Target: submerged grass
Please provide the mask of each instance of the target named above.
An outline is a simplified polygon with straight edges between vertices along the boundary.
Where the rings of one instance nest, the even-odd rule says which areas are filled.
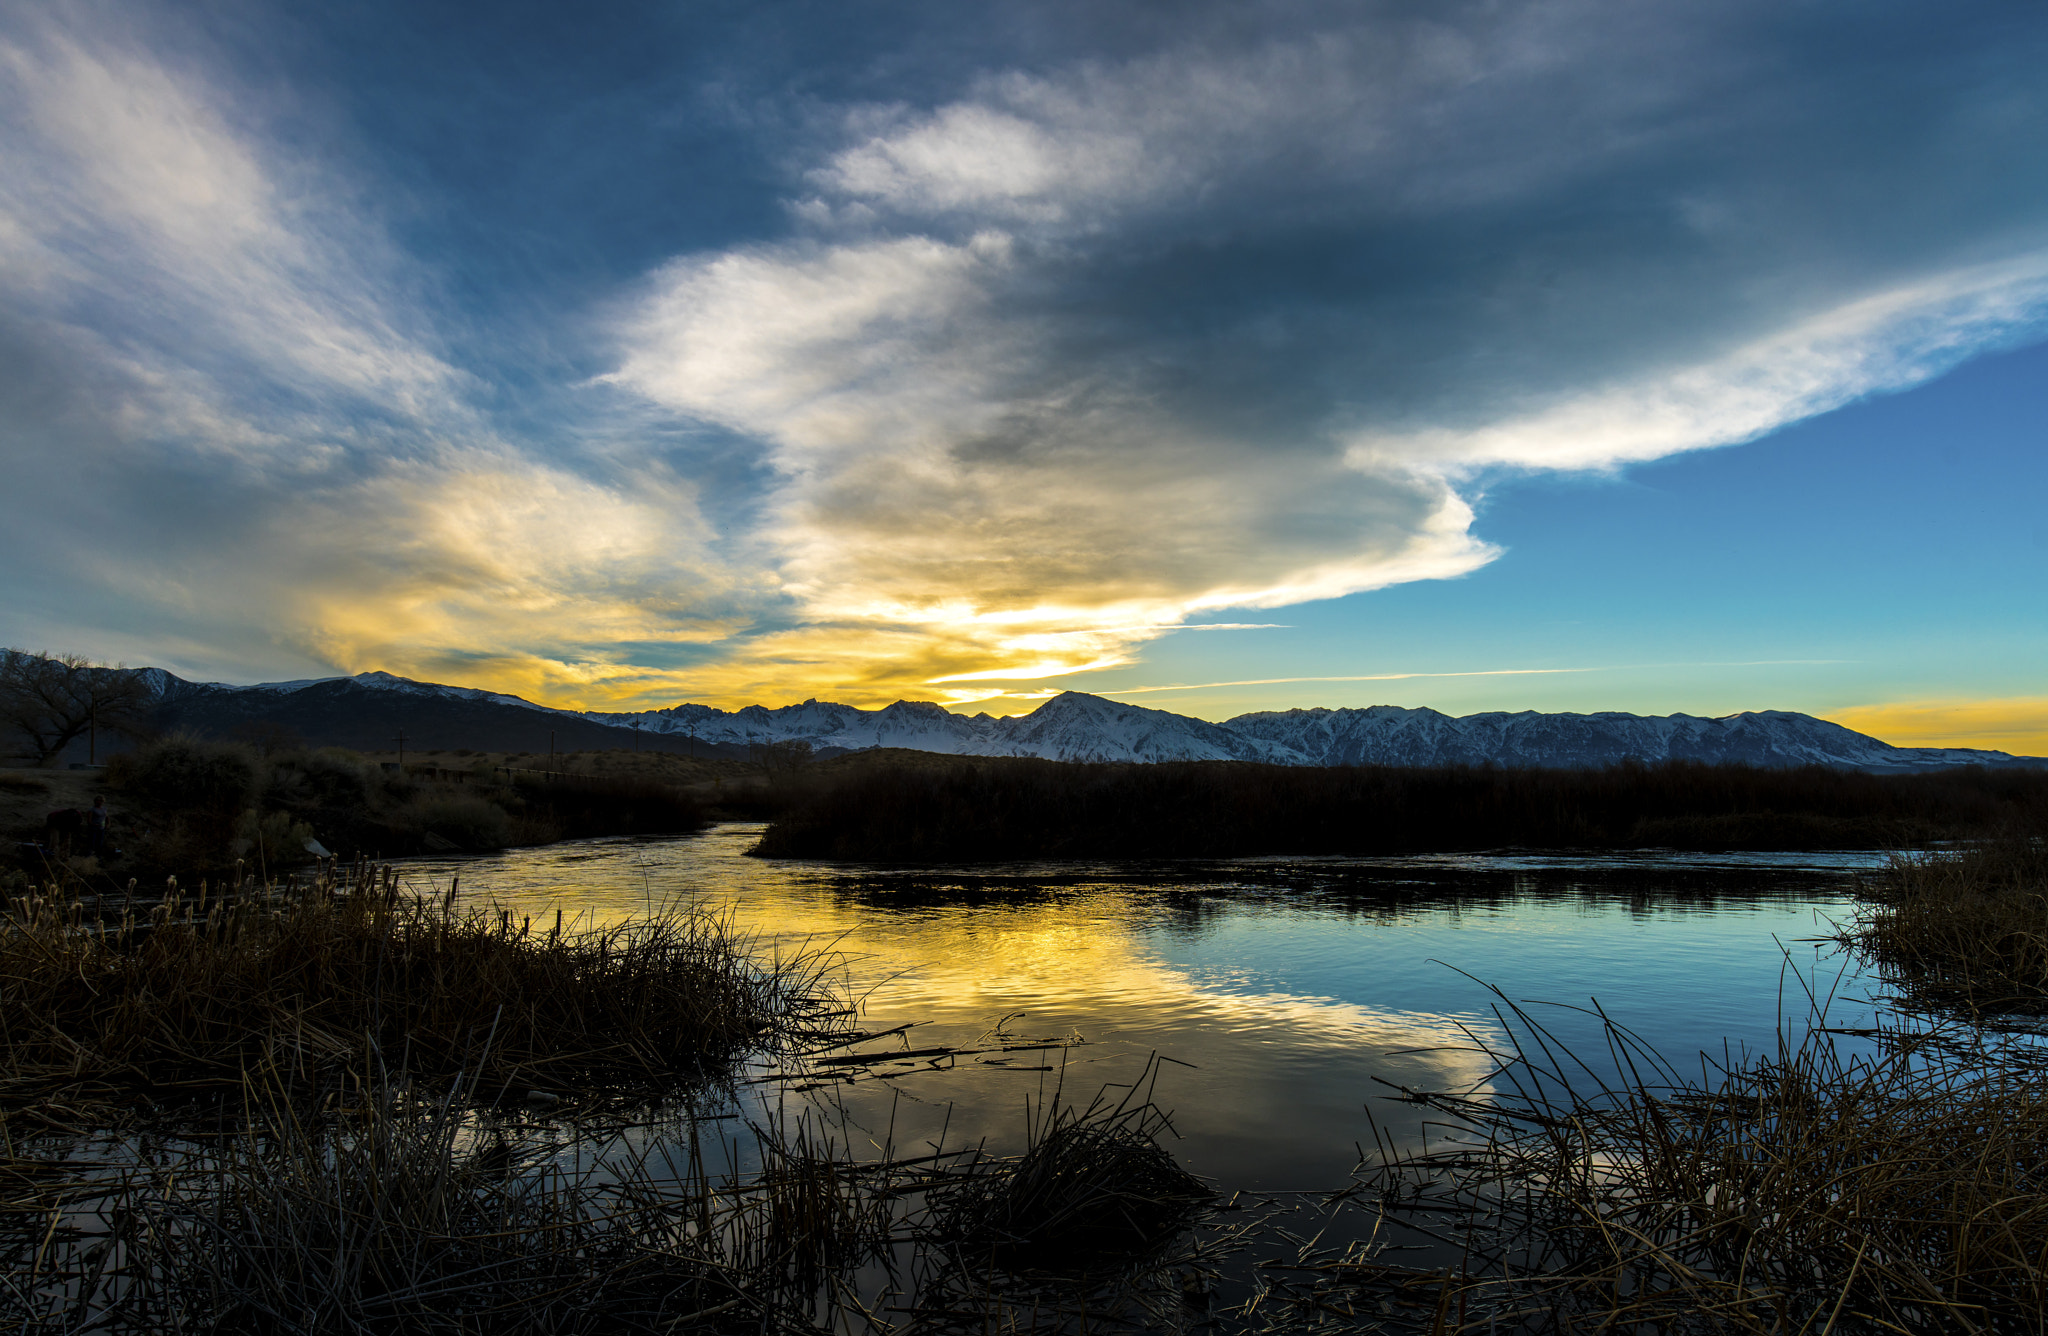
[[[480,1096],[578,1084],[661,1083],[703,1072],[747,1049],[842,1026],[845,1014],[814,956],[761,964],[723,921],[682,909],[583,932],[512,916],[503,910],[459,908],[453,885],[445,896],[414,895],[391,870],[364,865],[326,872],[306,883],[188,894],[173,884],[162,899],[88,912],[84,903],[39,893],[15,899],[0,922],[0,1127],[82,1130],[116,1125],[132,1113],[218,1099],[240,1102],[246,1073],[267,1072],[294,1097],[337,1097],[361,1077],[368,1054],[385,1054],[415,1076],[436,1081],[466,1070]]]
[[[309,1113],[279,1084],[252,1082],[241,1124],[206,1136],[105,1138],[89,1153],[0,1180],[0,1324],[24,1333],[103,1331],[128,1336],[219,1330],[322,1333],[836,1332],[1077,1331],[1152,1325],[1181,1307],[1172,1251],[1207,1194],[1155,1142],[1164,1116],[1133,1098],[1043,1108],[1022,1156],[951,1152],[858,1159],[817,1113],[741,1116],[686,1105],[623,1131],[582,1121],[540,1126],[479,1107],[464,1079],[425,1099],[404,1078],[369,1074],[351,1108]]]

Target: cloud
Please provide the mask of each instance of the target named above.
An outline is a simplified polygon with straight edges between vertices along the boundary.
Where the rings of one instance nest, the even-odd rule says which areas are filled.
[[[0,406],[11,495],[23,501],[0,541],[21,582],[7,610],[9,637],[229,676],[363,667],[493,678],[550,694],[616,675],[627,645],[717,642],[752,624],[747,579],[721,562],[692,482],[643,458],[613,468],[539,454],[494,430],[478,378],[454,365],[430,307],[433,280],[403,254],[341,173],[290,154],[252,122],[254,95],[196,62],[182,65],[142,42],[149,14],[81,8],[20,16],[0,36]]]
[[[2041,332],[2048,301],[2048,122],[2037,80],[2043,28],[2014,11],[1945,17],[1741,3],[1684,10],[1591,0],[1537,6],[1296,3],[1174,7],[1170,21],[1036,9],[1050,38],[1017,55],[996,29],[928,59],[905,32],[886,98],[857,70],[822,71],[794,111],[787,71],[723,70],[720,106],[769,88],[714,156],[676,163],[678,207],[725,189],[720,239],[649,247],[663,219],[614,220],[602,169],[579,171],[592,273],[632,276],[593,298],[587,273],[479,302],[464,275],[517,275],[516,257],[470,268],[419,245],[419,216],[509,206],[418,170],[315,88],[246,74],[262,41],[210,46],[180,11],[135,4],[0,12],[0,463],[35,506],[0,536],[0,557],[23,576],[5,635],[234,676],[382,667],[585,703],[1015,697],[1118,663],[1191,619],[1469,573],[1494,558],[1473,503],[1501,470],[1598,470],[1745,439]],[[528,219],[501,214],[463,235],[512,248]],[[590,126],[553,105],[536,85],[536,124]]]
[[[1205,609],[1271,607],[1472,571],[1496,553],[1472,528],[1471,492],[1495,469],[1596,470],[1749,439],[1868,394],[1915,384],[1980,350],[2040,335],[2048,308],[2048,196],[2005,178],[2021,140],[2048,148],[2023,70],[1961,43],[1920,53],[1986,80],[1964,92],[1938,74],[1902,91],[1888,59],[1838,57],[1748,6],[1714,17],[1584,2],[1505,12],[1489,7],[1322,9],[1311,25],[1231,47],[1194,40],[1116,63],[1084,57],[1048,71],[991,73],[943,104],[852,106],[792,202],[800,237],[680,257],[657,271],[619,334],[618,386],[758,441],[774,475],[762,533],[791,597],[819,624],[869,627],[981,654],[989,663],[922,679],[926,686],[1064,674],[1129,661],[1158,630]],[[2013,142],[1969,137],[1995,103]],[[892,680],[913,688],[930,664],[906,657]],[[1942,188],[1979,211],[1927,203]]]

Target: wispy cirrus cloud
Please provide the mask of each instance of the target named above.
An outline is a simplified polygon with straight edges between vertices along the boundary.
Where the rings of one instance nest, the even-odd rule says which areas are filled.
[[[139,641],[190,670],[241,674],[308,667],[482,674],[546,695],[585,689],[617,667],[617,645],[722,639],[750,623],[738,576],[715,559],[692,481],[650,466],[623,475],[509,441],[490,421],[487,384],[455,363],[434,313],[435,280],[397,244],[344,172],[298,155],[267,134],[259,98],[195,56],[174,60],[147,40],[164,17],[144,9],[15,10],[0,37],[0,336],[8,473],[17,496],[37,499],[8,525],[9,565],[24,576],[10,612],[14,633],[121,655]]]

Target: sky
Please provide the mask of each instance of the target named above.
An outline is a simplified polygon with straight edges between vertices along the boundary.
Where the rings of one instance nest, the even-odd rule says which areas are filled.
[[[380,670],[586,708],[917,699],[1009,715],[1070,688],[1203,717],[1317,705],[1670,712],[1802,709],[1900,743],[2048,753],[2048,11],[2037,4],[1499,2],[755,3],[0,3],[0,640],[240,683]]]

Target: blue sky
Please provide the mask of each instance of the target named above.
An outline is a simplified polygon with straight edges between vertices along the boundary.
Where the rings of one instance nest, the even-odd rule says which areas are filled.
[[[2048,318],[2048,14],[2025,4],[1322,4],[619,4],[592,11],[541,5],[12,4],[0,7],[0,450],[18,500],[1,540],[0,638],[238,681],[379,668],[577,705],[925,699],[1010,713],[1068,687],[1196,713],[1389,701],[1448,709],[1811,710],[1896,739],[2045,749],[2041,412]]]

